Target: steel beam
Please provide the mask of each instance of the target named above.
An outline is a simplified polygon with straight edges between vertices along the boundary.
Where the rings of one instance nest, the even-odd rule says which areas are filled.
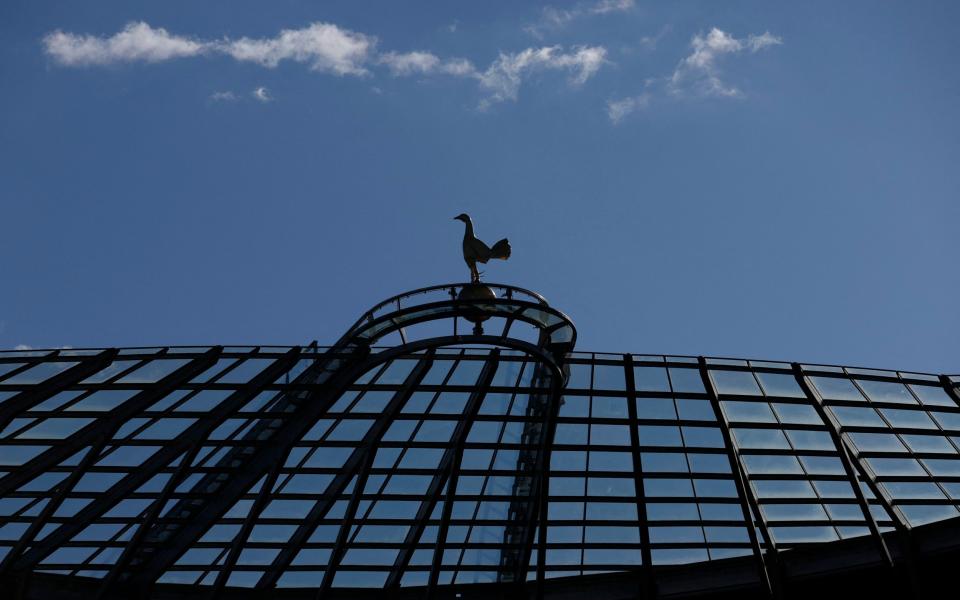
[[[15,547],[4,560],[0,573],[9,570],[26,571],[45,557],[60,543],[68,539],[63,533],[67,528],[77,533],[91,522],[75,519],[54,531],[39,543],[34,543],[35,535],[59,507],[77,482],[99,458],[106,445],[110,443],[117,430],[132,416],[158,400],[183,383],[210,366],[219,352],[217,347],[178,369],[153,386],[138,394],[112,412],[118,413],[94,422],[82,430],[87,432],[83,439],[92,445],[79,464],[55,489],[54,496]],[[68,448],[79,443],[71,435],[72,444],[64,444]],[[32,545],[30,551],[20,556],[24,549]],[[78,450],[72,449],[67,457]],[[48,451],[41,458],[52,452]]]
[[[794,362],[792,366],[794,376],[798,384],[805,395],[811,402],[824,424],[828,426],[828,430],[832,440],[836,447],[844,468],[845,475],[851,483],[858,503],[863,513],[872,537],[875,542],[882,561],[890,567],[894,567],[894,562],[872,513],[865,495],[858,482],[857,472],[841,434],[840,426],[825,408],[816,393],[808,383],[799,363]]]
[[[205,498],[199,502],[194,501],[182,502],[171,511],[178,519],[183,512],[187,513],[186,522],[168,531],[157,531],[152,535],[159,536],[152,545],[156,550],[153,555],[143,561],[129,579],[130,586],[141,589],[149,585],[258,481],[269,471],[279,457],[285,455],[290,449],[340,395],[340,391],[355,378],[355,365],[364,362],[359,358],[336,371],[324,384],[315,388],[285,394],[286,405],[277,409],[285,416],[269,416],[256,420],[260,427],[254,426],[243,437],[250,445],[231,446],[231,451],[217,464],[225,468],[234,464],[240,468],[232,473],[214,473],[200,480],[194,488],[204,490]],[[335,349],[336,355],[325,354],[318,357],[318,362],[300,376],[306,380],[320,373],[326,373],[324,360],[341,360],[339,350]],[[267,445],[252,442],[270,439]]]
[[[642,580],[640,590],[641,598],[655,598],[657,594],[657,588],[652,565],[652,555],[650,546],[649,523],[646,507],[646,497],[644,487],[643,472],[639,438],[637,408],[636,387],[632,354],[624,354],[624,365],[627,396],[627,402],[636,502],[640,531],[642,565],[640,571]]]
[[[453,504],[454,504],[465,442],[482,402],[489,388],[499,363],[499,349],[493,349],[487,359],[464,409],[463,415],[459,421],[451,439],[452,458],[448,466],[449,472],[447,488],[429,577],[426,598],[430,600],[435,596],[439,578]]]
[[[396,416],[406,403],[413,392],[433,364],[434,351],[430,350],[411,370],[401,387],[381,413],[342,467],[324,491],[289,539],[256,586],[259,589],[268,589],[273,587],[281,575],[302,548],[354,477],[361,473],[365,479],[372,463],[366,459],[376,454],[377,446],[386,432],[393,423]],[[350,519],[345,518],[341,528],[345,528]],[[329,565],[334,560],[332,554]],[[358,493],[355,486],[354,494]]]
[[[115,347],[103,351],[91,357],[81,359],[79,363],[52,377],[39,384],[35,385],[4,401],[0,406],[0,431],[4,430],[12,420],[57,393],[86,379],[111,364],[119,351]]]
[[[82,449],[95,443],[107,432],[111,432],[128,419],[141,412],[212,364],[220,351],[220,347],[214,347],[192,361],[132,397],[103,417],[94,421],[68,437],[58,442],[48,450],[0,480],[0,496],[5,495],[31,480],[39,474],[46,472]]]
[[[761,583],[771,597],[779,598],[782,594],[779,563],[775,545],[765,523],[756,497],[744,472],[737,447],[734,443],[730,430],[725,421],[717,392],[713,385],[705,359],[702,355],[698,360],[698,369],[705,389],[718,421],[718,425],[725,444],[733,473],[734,484],[737,490],[747,527],[748,534],[757,563]],[[769,553],[765,554],[760,546],[756,533],[758,527]],[[774,575],[766,563],[768,554],[773,564],[772,568]],[[754,519],[760,519],[758,524]]]

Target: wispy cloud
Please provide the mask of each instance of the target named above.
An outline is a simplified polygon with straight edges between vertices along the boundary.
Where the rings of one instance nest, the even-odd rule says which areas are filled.
[[[606,61],[607,50],[599,46],[578,46],[566,53],[558,46],[538,48],[529,48],[517,53],[503,54],[482,73],[478,76],[481,86],[489,95],[481,104],[482,108],[488,107],[491,103],[517,99],[518,93],[523,81],[530,73],[542,70],[560,70],[570,72],[569,82],[575,86],[582,85],[600,69]]]
[[[154,28],[144,22],[128,23],[123,30],[108,38],[68,33],[57,30],[46,35],[43,40],[47,53],[58,63],[65,66],[80,66],[103,65],[130,62],[142,62],[153,63],[203,54],[211,48],[210,44],[185,37],[172,35],[162,28]]]
[[[668,24],[663,26],[657,33],[656,35],[650,36],[644,36],[640,38],[640,46],[648,50],[655,50],[660,41],[671,32],[672,26]]]
[[[274,38],[243,38],[216,44],[216,48],[237,60],[254,62],[268,68],[276,67],[280,62],[287,60],[308,64],[312,70],[340,75],[365,75],[367,71],[364,65],[372,57],[377,41],[374,37],[344,29],[330,23],[314,23],[304,28],[283,30]]]
[[[738,88],[723,81],[718,64],[723,56],[747,52],[754,53],[774,45],[783,44],[782,39],[768,32],[739,39],[717,28],[713,28],[707,35],[700,34],[694,35],[691,41],[692,52],[681,60],[671,75],[664,77],[653,77],[645,80],[643,94],[607,100],[606,112],[612,124],[617,125],[633,113],[646,108],[659,97],[690,95],[712,97],[739,98],[745,96]]]
[[[379,64],[385,65],[394,76],[406,76],[420,74],[443,74],[459,76],[469,76],[476,72],[474,66],[467,60],[458,58],[450,59],[442,59],[432,53],[424,51],[414,51],[405,53],[387,52],[380,55],[378,59]]]
[[[557,45],[527,48],[517,52],[503,52],[484,69],[463,58],[445,58],[428,51],[418,50],[406,52],[377,51],[377,37],[344,29],[330,23],[314,23],[304,28],[283,30],[276,37],[202,40],[173,35],[162,29],[140,22],[127,25],[121,32],[106,38],[58,31],[44,37],[46,53],[59,65],[72,67],[141,62],[155,62],[202,55],[226,55],[236,60],[273,68],[285,61],[301,63],[318,72],[340,76],[368,76],[377,68],[383,68],[395,77],[424,76],[449,76],[476,81],[483,95],[479,107],[487,108],[496,103],[516,100],[523,84],[531,75],[543,71],[566,72],[571,86],[582,86],[607,62],[607,49],[602,46],[577,46],[566,48]],[[599,14],[632,6],[632,2],[610,0],[593,4],[586,9]],[[208,99],[213,102],[233,102],[241,97],[231,91],[216,91]],[[272,100],[268,90],[260,87],[251,94],[253,98],[262,102]]]
[[[742,96],[742,92],[734,86],[726,83],[721,79],[718,63],[723,56],[741,53],[747,51],[754,53],[771,46],[782,44],[782,39],[767,32],[738,39],[717,28],[713,28],[707,35],[696,34],[691,41],[692,53],[679,63],[669,80],[669,87],[672,93],[681,93],[688,90],[700,95],[711,96],[734,97]]]
[[[251,93],[252,97],[259,102],[264,103],[271,102],[273,98],[268,89],[263,86],[261,86],[254,89]]]
[[[394,76],[427,75],[437,74],[476,79],[486,95],[480,102],[480,109],[486,109],[496,103],[516,100],[524,80],[537,71],[549,70],[566,71],[570,74],[569,81],[571,85],[581,86],[600,69],[606,61],[607,49],[597,46],[578,46],[565,51],[560,45],[536,48],[528,48],[515,53],[503,53],[484,70],[478,70],[470,61],[458,58],[443,59],[429,52],[419,51],[404,53],[389,52],[380,55],[378,62],[386,66]]]
[[[235,93],[231,91],[215,91],[209,96],[209,100],[213,102],[236,102],[239,98]]]
[[[524,28],[526,32],[538,38],[542,38],[546,33],[562,29],[574,21],[591,16],[626,12],[632,10],[635,5],[635,0],[601,0],[591,3],[582,2],[566,9],[547,6],[542,9],[538,21]]]
[[[644,93],[640,95],[612,100],[607,101],[607,113],[609,118],[614,125],[618,124],[625,118],[636,111],[644,109],[649,106],[652,94]]]
[[[277,36],[270,38],[247,38],[206,41],[171,34],[162,28],[155,28],[144,22],[129,23],[123,30],[109,37],[103,37],[54,31],[43,38],[46,53],[59,64],[65,66],[86,66],[141,62],[155,63],[175,59],[215,53],[228,55],[238,61],[253,62],[271,69],[286,60],[308,64],[312,70],[340,75],[363,75],[367,72],[364,66],[373,53],[376,45],[376,38],[325,23],[314,23],[302,29],[282,30]]]

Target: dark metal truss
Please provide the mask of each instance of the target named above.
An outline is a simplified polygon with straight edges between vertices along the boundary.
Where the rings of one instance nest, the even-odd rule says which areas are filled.
[[[0,471],[0,528],[20,527],[15,539],[1,537],[0,581],[29,598],[47,571],[70,573],[80,581],[97,571],[94,597],[144,597],[170,589],[204,589],[207,598],[235,596],[266,598],[279,591],[286,575],[308,572],[298,558],[319,549],[328,553],[309,594],[324,598],[346,594],[339,579],[379,572],[383,594],[408,594],[412,584],[425,598],[444,597],[449,586],[468,591],[454,575],[486,572],[495,595],[547,597],[561,577],[597,571],[626,571],[635,596],[653,598],[711,584],[694,577],[678,581],[672,556],[704,556],[693,560],[751,565],[741,580],[766,597],[788,597],[802,570],[795,556],[841,543],[789,538],[794,532],[843,535],[859,561],[897,575],[915,595],[922,592],[923,551],[914,532],[929,514],[960,514],[960,475],[936,469],[960,468],[960,402],[957,378],[807,365],[694,358],[576,354],[572,322],[533,293],[500,285],[498,299],[475,304],[459,300],[458,286],[438,286],[393,298],[369,310],[333,348],[228,348],[112,350],[0,358],[0,443],[6,452],[26,452],[42,443],[46,449]],[[312,502],[305,514],[286,518],[266,512],[291,477],[300,472],[329,474],[322,489],[284,495]],[[406,500],[385,485],[397,470],[424,483],[411,516],[371,516],[371,505]],[[426,424],[456,421],[444,441],[399,441],[387,433],[404,419]],[[116,453],[148,446],[157,450],[93,493],[84,486],[89,477],[112,472]],[[438,451],[436,466],[384,468],[376,459],[383,448],[401,453]],[[182,556],[209,548],[213,553],[192,585],[166,589],[163,577],[192,571]],[[463,405],[454,416],[412,407],[415,395],[463,395]],[[191,421],[161,444],[128,433],[132,422],[143,432],[154,422]],[[310,468],[305,457],[323,448],[348,449],[338,469]],[[353,416],[344,397],[388,394],[376,413]],[[64,549],[86,548],[92,538],[102,549],[78,565],[51,559]],[[89,412],[84,401],[128,390],[126,399],[104,412]],[[58,362],[65,367],[40,383],[24,383],[31,367]],[[361,537],[367,527],[396,527],[397,541],[372,542]],[[417,337],[417,325],[448,321],[453,335]],[[223,396],[201,413],[180,408],[207,391]],[[329,432],[363,418],[363,434],[339,442]],[[135,375],[172,359],[180,366],[142,384]],[[290,527],[282,543],[264,543],[256,532],[261,527]],[[466,518],[460,506],[502,504],[501,516],[481,520],[475,506]],[[117,507],[130,499],[146,502],[135,518],[114,516]],[[492,413],[483,409],[499,393],[521,408]],[[218,525],[237,528],[228,541],[210,542],[204,537]],[[383,552],[389,562],[364,566],[356,552]],[[769,465],[803,458],[803,471],[769,471]],[[498,540],[477,540],[468,533],[484,526],[500,532]],[[268,561],[251,565],[244,553],[276,548]],[[489,467],[467,465],[467,455],[490,450]],[[385,372],[403,362],[410,364],[401,379],[388,383]],[[394,333],[404,343],[381,350],[373,344]],[[305,436],[327,420],[320,442],[304,444]],[[49,441],[41,435],[46,427],[74,427]],[[534,341],[515,337],[521,324],[534,327]],[[494,553],[481,564],[466,561],[467,552]],[[699,518],[663,514],[693,505]],[[700,540],[664,537],[696,528]],[[500,451],[516,457],[507,467],[491,458]],[[672,406],[673,417],[651,414],[652,406]],[[816,497],[790,491],[794,486],[816,486]],[[487,490],[494,477],[510,477],[510,485]],[[816,471],[815,461],[835,461],[835,470]],[[332,529],[329,543],[314,541],[318,532]],[[922,486],[928,496],[909,497],[910,486]],[[831,495],[838,484],[850,484],[850,494]],[[507,383],[496,375],[512,368],[518,373]],[[473,335],[461,335],[462,319],[474,325]],[[240,518],[228,513],[242,502],[249,503]],[[491,424],[501,428],[494,438],[483,437]],[[231,376],[256,363],[251,376]],[[830,517],[810,519],[823,505]],[[794,421],[790,409],[812,414]],[[674,491],[686,480],[694,493]],[[678,456],[688,466],[666,468]],[[715,516],[732,505],[738,515]],[[710,494],[729,483],[733,493]],[[91,379],[114,365],[109,378]],[[578,455],[588,460],[589,468],[575,465]],[[703,404],[709,413],[685,413]],[[43,489],[37,482],[60,477]],[[590,430],[589,442],[575,437]],[[667,383],[649,382],[652,373]]]

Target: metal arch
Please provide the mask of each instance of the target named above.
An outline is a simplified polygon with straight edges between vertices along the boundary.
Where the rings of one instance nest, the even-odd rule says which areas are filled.
[[[400,347],[395,347],[367,357],[363,362],[352,369],[356,376],[372,369],[399,356],[442,347],[473,344],[498,347],[521,351],[533,357],[550,370],[551,378],[559,390],[564,380],[564,373],[551,354],[545,352],[537,346],[521,340],[491,336],[461,335],[463,336],[450,336],[420,340]],[[258,589],[263,589],[274,584],[281,573],[283,568],[282,564],[274,563],[257,586]],[[295,552],[283,553],[286,561],[292,560]],[[399,584],[399,575],[391,580]],[[443,487],[442,482],[439,487]]]
[[[400,310],[400,303],[405,299],[434,292],[447,292],[453,300],[457,301],[456,290],[475,285],[470,283],[455,283],[453,284],[443,284],[425,287],[393,296],[377,304],[363,314],[349,330],[355,329],[363,323],[374,319],[373,315],[383,308],[392,304],[398,305],[396,309]],[[485,283],[485,287],[503,291],[507,299],[512,299],[514,293],[519,293],[528,296],[541,305],[547,306],[548,302],[543,296],[530,290],[505,284]]]
[[[562,380],[543,373],[543,363],[539,362],[533,367],[532,382],[534,390],[529,396],[525,416],[535,418],[525,421],[522,435],[523,447],[517,458],[517,476],[514,482],[509,514],[514,516],[515,527],[505,527],[498,582],[523,586],[529,570],[534,541],[540,525],[541,538],[546,540],[545,528],[549,487],[549,467],[555,423],[561,401]],[[543,562],[539,559],[545,553],[539,552],[537,565],[538,589],[542,586]],[[521,541],[517,550],[517,539]],[[516,493],[527,491],[524,495]],[[549,383],[549,387],[540,383]]]
[[[327,352],[327,357],[350,348],[360,351],[361,359],[334,359],[325,361],[322,355],[315,364],[335,363],[335,369],[320,368],[338,381],[324,392],[328,402],[339,396],[339,391],[357,376],[393,355],[390,351],[370,356],[369,348],[379,339],[396,331],[400,332],[404,344],[397,352],[408,353],[432,347],[463,344],[482,344],[519,350],[537,359],[550,373],[553,384],[551,396],[555,400],[565,381],[564,375],[556,359],[573,349],[576,339],[576,330],[571,320],[563,313],[548,306],[545,299],[536,293],[516,287],[492,284],[486,286],[502,290],[506,297],[481,302],[457,299],[456,290],[469,284],[450,284],[419,289],[387,299],[366,312],[348,332]],[[488,317],[495,316],[503,317],[508,323],[501,336],[459,335],[408,342],[404,327],[424,322],[453,318],[455,332],[457,320],[466,314],[479,312]],[[540,344],[536,345],[506,337],[510,323],[517,320],[525,322],[540,330]],[[401,305],[403,300],[434,291],[446,291],[451,296],[449,300],[413,305],[404,309]],[[161,562],[157,556],[152,562],[156,571],[160,562],[168,564],[172,557],[166,555]],[[294,443],[298,436],[292,435],[280,447],[285,449]],[[377,316],[377,311],[388,306],[396,306],[396,310]],[[305,420],[311,422],[321,414],[316,408],[308,411],[314,418]],[[515,293],[532,298],[534,302],[515,299]],[[537,489],[537,494],[543,494],[547,484],[541,482]],[[194,537],[201,525],[193,524],[190,528]],[[265,580],[276,577],[279,572],[271,570]],[[139,582],[146,584],[149,578],[139,578]],[[268,449],[260,454],[273,454]],[[309,369],[303,375],[309,377]],[[545,352],[543,345],[551,351]]]
[[[551,335],[563,329],[569,332],[566,339],[562,336],[555,341],[551,338],[548,345],[564,352],[574,347],[576,340],[576,330],[571,320],[562,311],[529,302],[505,299],[495,299],[478,302],[472,301],[450,300],[418,305],[387,314],[362,323],[357,327],[351,329],[342,339],[342,343],[365,343],[370,345],[389,334],[411,325],[436,320],[463,317],[465,313],[481,313],[486,317],[499,317],[526,322]],[[546,313],[556,320],[552,323],[546,323],[533,317],[531,313]]]
[[[782,556],[785,562],[784,587],[791,592],[791,584],[795,581],[799,584],[804,576],[791,569],[794,565],[791,561],[793,549],[788,552],[783,552]],[[726,365],[719,367],[721,369],[735,371],[737,370],[756,373],[769,371],[782,372],[789,374],[789,363],[784,363],[785,367],[756,367],[752,365],[748,367],[745,363],[742,367]],[[902,564],[904,546],[900,544],[895,536],[891,534],[884,534],[891,548],[894,552],[900,567]],[[808,546],[806,550],[802,550],[799,552],[807,552],[811,555],[817,556],[822,551],[824,554],[824,561],[827,558],[826,553],[830,551],[833,547],[833,541],[821,547],[814,547]],[[918,545],[917,549],[918,569],[923,570],[925,565],[923,563],[927,557],[923,546]],[[201,598],[205,591],[203,587],[196,585],[191,589],[181,588],[178,590],[185,594],[195,594]],[[862,546],[864,551],[870,551],[870,558],[872,561],[874,553],[868,545],[869,540],[864,537]],[[889,576],[902,579],[905,570],[901,568],[896,570],[896,573]],[[340,597],[350,597],[346,591],[334,590],[333,595]],[[487,591],[494,595],[500,593],[501,589],[489,587]],[[42,579],[47,576],[41,573],[32,577],[31,581],[38,579]],[[384,590],[383,593],[375,597],[390,597],[389,590]],[[941,383],[949,388],[955,387],[950,382],[945,383],[943,378],[940,379]],[[61,585],[70,585],[71,580],[67,579],[61,581]],[[406,593],[413,597],[417,591],[411,590],[405,590]],[[957,407],[951,406],[943,410],[952,410],[956,414]],[[888,577],[884,573],[874,570],[872,572],[884,577]],[[924,533],[922,528],[915,533],[921,537]],[[877,376],[876,379],[886,379],[891,378],[888,376]],[[875,500],[870,499],[871,506],[876,507]],[[164,591],[161,593],[166,593],[172,588],[160,588]],[[88,585],[86,583],[73,581],[77,585]],[[831,401],[827,400],[824,406],[830,406]],[[634,586],[632,578],[627,585]],[[370,594],[372,598],[377,592],[370,591]],[[908,375],[901,375],[905,380],[909,378]],[[923,538],[918,536],[917,540],[921,543]],[[864,480],[864,485],[869,485],[869,481]],[[946,391],[949,393],[957,390],[949,389]],[[629,589],[633,592],[636,588],[631,586]],[[667,364],[678,364],[676,363],[671,363],[668,357]],[[443,594],[446,595],[446,590],[441,589]],[[259,596],[264,598],[271,590],[266,594]],[[815,391],[816,389],[811,382],[811,386]],[[828,422],[824,422],[829,426],[832,425]],[[923,381],[930,382],[930,378]],[[847,428],[843,428],[843,431],[848,431]],[[413,359],[416,360],[418,356],[414,356]],[[853,373],[848,375],[853,378]],[[34,588],[35,591],[42,588]],[[238,589],[235,593],[241,593]],[[856,431],[856,427],[851,430]],[[913,538],[908,536],[908,540]],[[865,453],[864,456],[870,456]],[[811,375],[816,373],[810,372]],[[748,451],[743,454],[750,453]],[[712,365],[710,368],[713,369]]]
[[[389,299],[366,312],[345,335],[298,378],[299,382],[312,385],[314,389],[288,395],[298,397],[285,421],[268,433],[277,446],[257,445],[240,479],[259,478],[278,453],[286,452],[302,435],[304,427],[312,424],[359,374],[399,354],[415,352],[432,347],[475,344],[518,350],[538,361],[550,376],[554,400],[566,379],[557,361],[575,345],[576,330],[571,320],[561,312],[549,307],[542,296],[521,288],[493,284],[487,285],[504,292],[506,297],[481,301],[459,300],[455,291],[467,284],[454,284],[424,288]],[[249,487],[236,481],[227,483],[216,498],[204,497],[206,506],[197,507],[196,519],[183,529],[173,532],[162,550],[151,555],[125,583],[131,586],[151,585],[159,573],[179,555],[178,548],[195,540],[209,523],[230,507],[230,500]],[[434,337],[407,343],[396,349],[371,355],[370,346],[384,336],[413,324],[453,318],[455,332],[457,319],[479,312],[488,317],[501,317],[509,321],[501,336],[475,335]],[[510,323],[517,320],[525,322],[540,330],[540,343],[536,345],[517,339],[507,338]],[[213,361],[222,348],[216,347],[171,375],[143,394],[146,398],[185,371],[199,368],[202,359]],[[402,300],[439,290],[450,291],[450,300],[401,307]],[[108,593],[112,583],[124,581],[125,567],[137,559],[126,551],[115,572],[109,574],[102,593]],[[47,537],[41,545],[46,549],[55,540],[62,538],[67,530],[87,524],[79,521]],[[19,563],[32,565],[44,550],[32,547]],[[377,316],[377,311],[389,305],[396,305],[396,311]],[[140,543],[150,534],[141,528],[136,537]],[[75,435],[68,441],[75,444],[86,437]],[[94,360],[84,360],[80,366],[91,366]],[[515,295],[526,296],[534,301],[516,299]],[[56,446],[59,451],[72,444],[67,443]],[[544,461],[549,447],[541,455],[540,460]],[[326,402],[316,402],[318,393]],[[538,487],[537,493],[542,495],[543,484]],[[178,447],[175,451],[182,452],[187,448]],[[104,502],[96,503],[98,511]]]
[[[321,398],[314,397],[301,402],[300,406],[306,408],[293,417],[274,439],[276,445],[261,447],[259,454],[252,459],[243,472],[243,476],[228,483],[229,490],[224,489],[216,501],[216,505],[197,513],[187,532],[178,537],[167,540],[166,549],[157,553],[130,581],[131,585],[147,585],[188,546],[205,531],[209,525],[232,505],[232,501],[249,488],[247,479],[259,479],[263,472],[273,464],[271,457],[275,454],[285,452],[328,408],[339,397],[343,387],[353,382],[357,376],[398,355],[416,352],[434,347],[468,344],[490,345],[522,351],[543,361],[557,381],[563,381],[563,373],[551,355],[534,345],[524,341],[490,336],[465,335],[429,338],[367,356],[363,359],[339,370],[327,389],[320,392],[306,392],[310,397],[318,393],[323,394]]]

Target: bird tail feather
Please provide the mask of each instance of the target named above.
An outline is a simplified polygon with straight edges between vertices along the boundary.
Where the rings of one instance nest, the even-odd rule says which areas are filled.
[[[508,239],[504,238],[494,244],[491,250],[491,258],[507,260],[511,254],[511,247],[508,241]]]

